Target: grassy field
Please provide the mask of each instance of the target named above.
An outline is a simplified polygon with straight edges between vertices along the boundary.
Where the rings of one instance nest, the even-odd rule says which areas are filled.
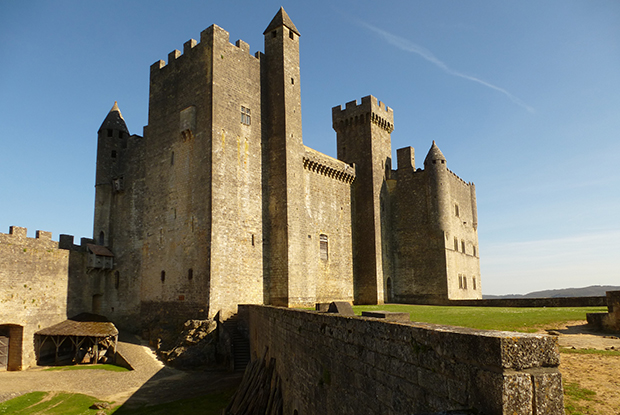
[[[409,312],[411,321],[466,327],[479,329],[530,332],[535,332],[542,327],[549,328],[558,327],[569,321],[586,320],[586,313],[607,311],[606,307],[585,307],[513,308],[491,307],[460,307],[383,304],[385,305],[362,306],[354,306],[354,312],[359,315],[364,311],[382,310],[396,312]]]

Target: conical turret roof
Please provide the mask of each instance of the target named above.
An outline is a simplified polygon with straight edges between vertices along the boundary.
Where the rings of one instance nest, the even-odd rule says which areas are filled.
[[[432,163],[432,161],[437,160],[441,160],[446,161],[445,157],[439,148],[436,144],[434,140],[433,141],[432,145],[424,161],[424,165],[427,165],[428,163]]]
[[[98,131],[99,132],[104,129],[108,129],[119,130],[129,134],[125,121],[118,106],[116,100],[115,103],[103,122]]]
[[[288,15],[281,6],[279,10],[263,33],[264,35],[282,26],[285,26],[295,33],[300,36],[299,32]]]

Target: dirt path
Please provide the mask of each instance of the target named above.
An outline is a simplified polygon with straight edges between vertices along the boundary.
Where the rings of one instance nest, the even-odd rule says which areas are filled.
[[[33,391],[63,391],[86,394],[105,401],[135,405],[160,403],[202,395],[211,392],[234,387],[240,382],[241,374],[222,371],[185,372],[164,366],[149,348],[140,344],[135,338],[119,342],[119,350],[136,369],[128,372],[114,372],[102,370],[46,371],[40,367],[18,372],[0,372],[0,402]]]
[[[564,385],[573,384],[578,384],[580,388],[588,389],[596,393],[592,401],[585,401],[579,402],[588,408],[582,412],[589,415],[620,415],[620,355],[575,354],[561,353],[561,361],[560,370],[562,374]],[[594,332],[588,327],[585,321],[570,322],[558,330],[559,334],[558,342],[561,347],[580,349],[620,350],[620,340],[619,336]]]

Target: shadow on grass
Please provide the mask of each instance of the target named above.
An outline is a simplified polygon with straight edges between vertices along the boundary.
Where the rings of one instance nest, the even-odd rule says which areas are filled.
[[[242,373],[219,370],[197,371],[182,371],[164,367],[140,387],[129,399],[116,409],[115,414],[180,414],[191,413],[220,414],[221,409],[225,408],[229,400],[241,381]],[[209,412],[216,409],[218,412]]]

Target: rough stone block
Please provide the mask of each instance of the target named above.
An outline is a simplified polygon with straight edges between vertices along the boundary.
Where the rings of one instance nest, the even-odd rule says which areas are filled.
[[[409,322],[410,318],[409,313],[405,312],[400,312],[378,311],[363,311],[361,316],[367,317],[384,319],[390,321],[405,322]]]
[[[329,311],[330,303],[316,303],[315,306],[315,311],[322,312],[327,312]]]
[[[353,316],[355,315],[352,308],[351,304],[347,302],[333,302],[329,304],[328,312],[331,313],[337,313],[341,315],[349,316]]]
[[[541,373],[532,375],[534,391],[533,389],[535,414],[564,415],[563,389],[562,386],[561,374],[556,371],[548,373]]]
[[[503,414],[532,414],[533,400],[534,402],[532,379],[528,373],[513,373],[511,374],[504,374],[503,377],[502,392]]]
[[[588,324],[598,330],[602,330],[604,326],[605,321],[607,318],[609,314],[607,313],[587,313],[586,316]]]

